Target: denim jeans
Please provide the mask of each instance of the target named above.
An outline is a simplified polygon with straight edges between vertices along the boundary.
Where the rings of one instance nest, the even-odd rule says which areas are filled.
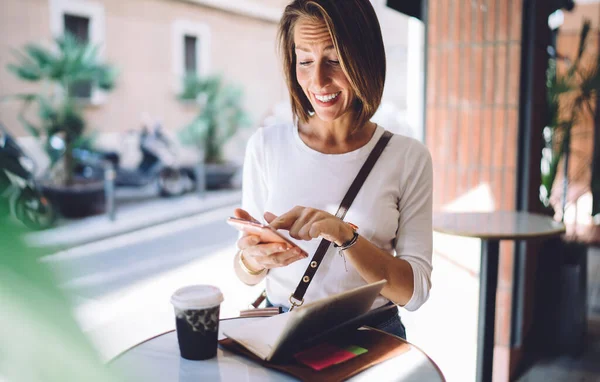
[[[402,322],[399,315],[394,315],[388,319],[373,326],[378,329],[393,335],[397,336],[406,340],[406,331],[405,327]],[[266,307],[272,307],[274,306],[267,297],[266,302]],[[290,309],[282,306],[282,312],[286,312]]]
[[[383,322],[375,326],[378,329],[388,333],[402,338],[406,341],[406,331],[405,327],[402,322],[399,314],[398,314]]]

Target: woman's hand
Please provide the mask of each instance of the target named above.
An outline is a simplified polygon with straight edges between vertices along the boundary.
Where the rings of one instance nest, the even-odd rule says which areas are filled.
[[[291,237],[302,240],[310,240],[320,237],[340,245],[352,239],[354,233],[351,227],[346,223],[337,217],[327,212],[312,208],[297,206],[278,217],[269,212],[265,213],[265,218],[273,228],[288,230]]]
[[[244,232],[242,237],[238,240],[237,245],[241,251],[240,255],[242,260],[251,271],[255,272],[259,272],[265,269],[269,269],[286,266],[294,262],[307,257],[298,247],[288,248],[285,244],[277,243],[261,243],[260,238],[256,235],[249,234]],[[259,222],[255,219],[243,209],[236,209],[234,212],[235,217]]]

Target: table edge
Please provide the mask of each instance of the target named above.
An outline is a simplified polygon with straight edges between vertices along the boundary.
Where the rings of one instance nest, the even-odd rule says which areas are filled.
[[[147,342],[167,334],[174,332],[177,329],[172,329],[165,332],[156,335],[142,341],[136,344],[131,346],[124,350],[120,352],[105,363],[108,366],[115,362],[116,361],[126,353],[143,344]]]
[[[151,337],[136,344],[122,351],[105,363],[108,367],[109,366],[116,361],[126,353],[143,344],[150,341],[162,336],[176,331],[176,329],[172,329]],[[402,341],[408,344],[413,347],[428,359],[438,373],[442,381],[445,382],[447,381],[441,369],[433,359],[424,351],[419,347],[412,343],[400,337],[397,337]],[[221,320],[223,321],[243,318],[249,318],[247,317],[231,317]],[[371,330],[375,330],[380,331],[382,330],[369,326],[365,326]],[[261,316],[264,317],[270,317],[268,316]]]
[[[524,234],[515,234],[511,235],[507,234],[485,235],[479,235],[471,233],[454,230],[449,230],[441,228],[435,228],[434,226],[433,230],[434,232],[456,236],[466,237],[477,238],[484,240],[527,240],[552,237],[559,236],[567,232],[565,228],[557,228],[553,230],[542,233]]]
[[[170,330],[160,333],[142,341],[131,346],[120,352],[115,356],[108,360],[105,364],[110,365],[126,353],[143,344],[147,342],[162,336],[176,331],[176,329],[170,329]],[[249,318],[247,317],[230,317],[228,318],[222,319],[219,321],[224,321],[243,318]],[[265,315],[266,316],[253,316],[256,317],[270,317]]]
[[[418,346],[407,340],[389,333],[385,332],[380,329],[365,325],[364,327],[371,329],[369,330],[374,330],[386,333],[392,335],[396,337],[402,341],[408,344],[412,347],[414,348],[426,357],[430,362],[438,373],[441,378],[442,381],[446,382],[446,379],[441,369],[433,359],[424,351]]]

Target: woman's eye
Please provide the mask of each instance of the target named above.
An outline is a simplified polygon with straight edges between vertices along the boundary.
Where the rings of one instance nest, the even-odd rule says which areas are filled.
[[[329,63],[333,65],[338,65],[341,63],[337,60],[329,60]]]
[[[306,66],[310,64],[312,62],[310,61],[300,61],[299,64],[301,66]]]

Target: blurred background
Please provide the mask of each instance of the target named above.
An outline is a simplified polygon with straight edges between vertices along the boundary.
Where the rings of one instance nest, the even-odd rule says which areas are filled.
[[[288,0],[0,0],[0,210],[2,217],[0,268],[2,296],[15,314],[0,316],[0,327],[18,329],[1,331],[0,354],[14,354],[10,362],[0,362],[0,380],[67,380],[59,374],[50,379],[20,372],[31,360],[48,359],[53,349],[39,354],[27,351],[31,324],[19,319],[35,308],[35,296],[63,302],[50,306],[54,319],[40,316],[33,320],[53,341],[89,355],[87,367],[106,381],[104,364],[135,344],[175,327],[169,296],[181,285],[205,283],[218,285],[225,294],[221,317],[235,317],[262,291],[262,285],[247,288],[231,272],[237,233],[224,221],[240,203],[241,173],[246,142],[258,128],[291,120],[291,110],[276,49],[276,25]],[[600,142],[597,91],[600,87],[600,0],[372,0],[383,31],[388,67],[383,101],[373,120],[393,132],[416,138],[428,146],[434,163],[434,211],[524,211],[543,214],[567,225],[567,234],[549,242],[501,242],[496,317],[494,380],[538,381],[544,379],[597,381],[600,377]],[[432,297],[418,312],[401,312],[410,341],[429,354],[450,382],[474,380],[481,241],[436,233]],[[514,285],[524,285],[522,304],[514,304]],[[40,369],[61,364],[47,361]],[[52,356],[68,360],[69,352]]]

